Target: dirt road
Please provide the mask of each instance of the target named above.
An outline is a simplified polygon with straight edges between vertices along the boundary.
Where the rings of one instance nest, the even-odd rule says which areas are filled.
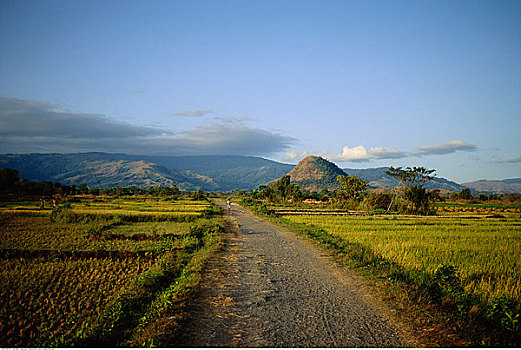
[[[334,263],[325,253],[294,234],[255,217],[244,208],[234,205],[230,214],[238,226],[238,232],[230,240],[225,251],[213,261],[205,275],[199,296],[190,309],[191,316],[184,332],[172,345],[195,347],[213,346],[222,347],[413,347],[418,345],[404,329],[395,325],[384,306],[365,292],[359,279]],[[224,202],[219,202],[220,206],[225,207]]]

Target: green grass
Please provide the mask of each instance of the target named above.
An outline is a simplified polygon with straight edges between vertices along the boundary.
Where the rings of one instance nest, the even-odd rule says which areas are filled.
[[[378,256],[408,269],[433,273],[441,265],[451,265],[457,267],[467,292],[478,295],[485,301],[504,296],[521,302],[521,266],[519,266],[519,252],[521,252],[521,219],[469,219],[447,218],[368,217],[309,216],[286,216],[290,221],[312,225],[322,228],[330,234],[350,242],[360,244],[370,249]]]
[[[288,215],[280,221],[292,226],[302,234],[316,240],[342,258],[354,262],[356,266],[363,266],[392,281],[402,281],[411,286],[413,292],[409,297],[418,302],[438,305],[448,322],[456,324],[458,329],[468,337],[472,345],[518,346],[520,342],[521,301],[520,294],[521,268],[518,263],[521,244],[520,218],[499,219],[485,218],[469,218],[403,217],[397,216],[345,217],[322,215]]]

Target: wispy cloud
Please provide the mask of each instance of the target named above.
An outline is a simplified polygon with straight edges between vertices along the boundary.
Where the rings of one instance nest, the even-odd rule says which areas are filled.
[[[471,152],[477,150],[477,146],[475,145],[460,141],[455,140],[440,144],[429,146],[418,147],[410,154],[420,156],[425,155],[444,155],[454,153],[458,151],[467,151]]]
[[[225,123],[229,123],[231,124],[247,122],[252,120],[251,118],[246,116],[244,117],[226,116],[222,117],[218,117],[215,119]]]
[[[278,133],[239,124],[220,123],[200,126],[191,130],[180,132],[148,126],[137,126],[112,120],[101,115],[77,113],[60,110],[49,104],[6,97],[0,97],[0,153],[60,152],[58,153],[98,151],[141,154],[174,155],[216,154],[253,155],[270,155],[285,150],[297,140]]]
[[[521,157],[515,157],[517,158],[513,158],[502,160],[497,160],[496,163],[503,164],[514,164],[521,163]]]
[[[201,117],[209,114],[213,114],[214,112],[210,110],[186,110],[188,111],[179,112],[174,115],[188,117]]]

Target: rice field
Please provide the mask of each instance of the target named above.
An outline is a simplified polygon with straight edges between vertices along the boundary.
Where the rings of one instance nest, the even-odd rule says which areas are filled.
[[[206,235],[218,224],[219,218],[206,218],[211,203],[204,201],[170,201],[158,199],[136,200],[91,200],[60,207],[60,215],[54,215],[51,208],[39,210],[36,203],[3,203],[0,207],[0,274],[2,281],[0,292],[0,345],[5,347],[78,346],[89,344],[116,346],[121,344],[120,334],[128,335],[133,326],[145,312],[152,312],[148,306],[180,275],[184,267],[197,256],[199,250],[207,244],[211,244],[211,237]],[[195,227],[203,228],[203,237],[191,234]]]
[[[209,208],[208,202],[202,201],[176,200],[150,199],[130,199],[85,200],[80,202],[71,204],[74,214],[80,217],[92,217],[90,216],[113,218],[121,218],[128,221],[189,221],[202,215]],[[39,203],[17,203],[3,204],[0,207],[0,214],[45,216],[52,214],[53,207],[48,207],[43,210],[39,209]]]
[[[499,215],[506,214],[506,215],[513,214],[517,214],[521,213],[521,207],[517,205],[506,205],[502,206],[481,204],[464,204],[442,203],[438,203],[435,207],[437,212],[442,215],[447,214],[469,214],[479,216],[499,214]]]
[[[293,222],[309,224],[322,228],[330,234],[351,242],[360,244],[370,249],[378,256],[408,269],[433,273],[441,265],[454,265],[460,273],[466,292],[478,295],[484,302],[499,297],[505,297],[521,302],[521,267],[520,263],[521,241],[521,219],[519,215],[506,218],[415,217],[387,216],[365,216],[301,215],[288,215],[283,217]]]

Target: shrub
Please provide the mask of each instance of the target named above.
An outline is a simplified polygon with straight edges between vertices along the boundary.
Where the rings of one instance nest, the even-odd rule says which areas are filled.
[[[69,223],[78,222],[78,216],[76,213],[72,211],[72,207],[71,204],[67,202],[61,205],[54,207],[52,212],[50,216],[51,222],[60,222]]]
[[[380,209],[387,210],[392,200],[392,195],[388,193],[383,193],[371,192],[363,199],[362,206],[367,210],[378,210]]]

